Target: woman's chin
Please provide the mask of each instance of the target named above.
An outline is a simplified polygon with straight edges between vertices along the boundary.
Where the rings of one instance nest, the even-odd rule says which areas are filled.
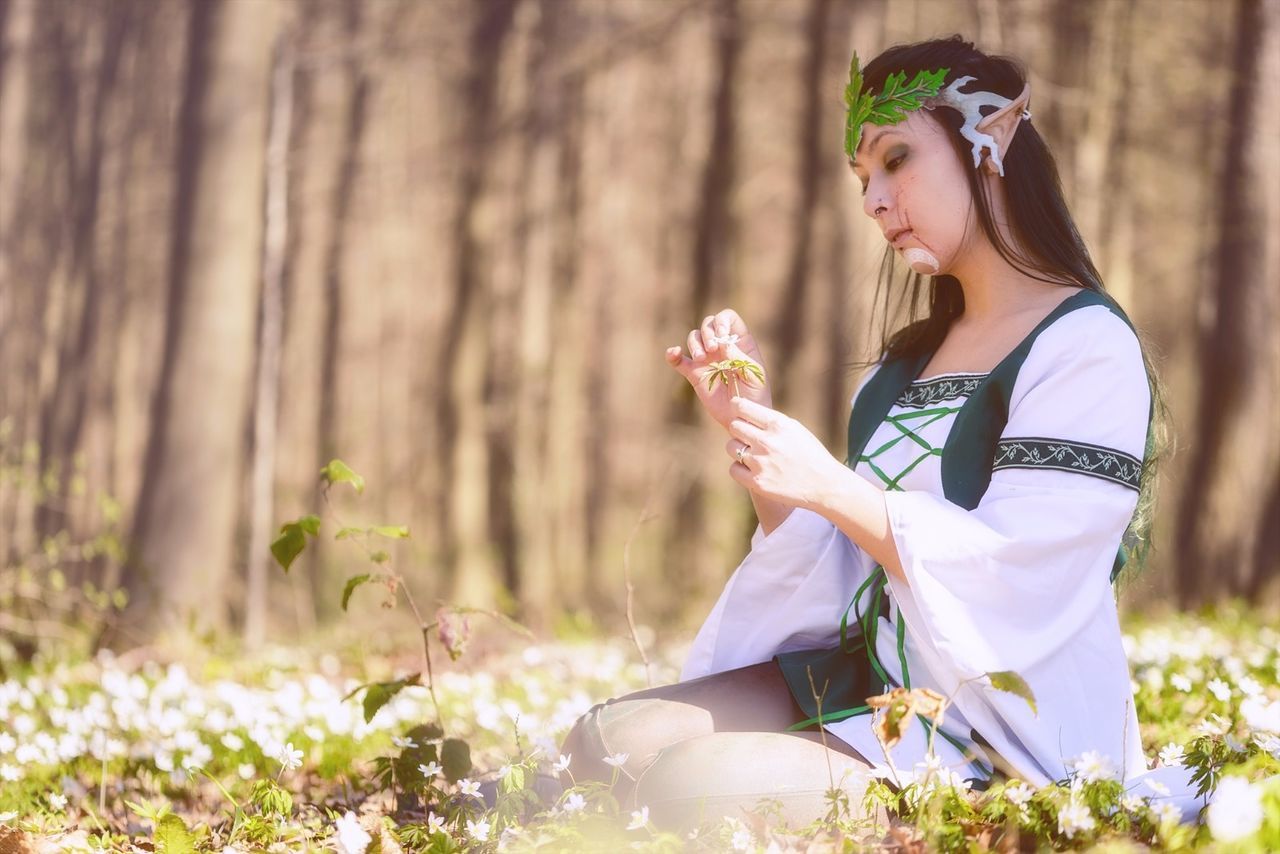
[[[914,272],[927,275],[936,275],[940,269],[939,262],[933,254],[924,249],[917,247],[907,247],[902,253],[904,258]]]

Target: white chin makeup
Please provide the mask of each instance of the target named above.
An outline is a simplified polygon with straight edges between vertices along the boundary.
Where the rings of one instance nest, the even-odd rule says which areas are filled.
[[[910,247],[903,250],[904,258],[915,272],[923,274],[934,274],[938,272],[940,266],[935,256],[926,250],[916,247]]]

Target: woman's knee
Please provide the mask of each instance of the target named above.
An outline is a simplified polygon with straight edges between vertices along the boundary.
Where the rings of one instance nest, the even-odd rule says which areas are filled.
[[[633,783],[661,750],[679,741],[715,731],[712,716],[705,708],[656,695],[651,689],[639,697],[626,696],[595,705],[576,720],[561,749],[570,759],[569,770],[575,780],[614,780],[615,774]]]
[[[685,740],[664,750],[642,773],[634,788],[634,804],[650,807],[652,819],[659,827],[682,830],[707,821],[717,821],[726,816],[741,817],[744,811],[777,808],[779,817],[793,827],[801,827],[827,815],[831,809],[830,790],[832,783],[847,796],[849,809],[858,817],[865,817],[861,801],[872,772],[868,764],[847,754],[829,749],[809,735],[760,732],[723,732]],[[882,809],[876,812],[882,821],[886,818]]]

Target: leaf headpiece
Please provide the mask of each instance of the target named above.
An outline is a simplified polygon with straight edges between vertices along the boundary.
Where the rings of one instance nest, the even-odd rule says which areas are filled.
[[[949,68],[941,68],[931,71],[919,71],[908,85],[904,70],[887,76],[883,90],[879,93],[863,92],[863,79],[858,57],[855,51],[850,66],[850,81],[845,91],[845,101],[848,109],[845,136],[845,150],[852,161],[860,139],[862,125],[868,121],[878,125],[896,124],[906,118],[906,112],[919,109],[925,105],[922,100],[938,95]]]

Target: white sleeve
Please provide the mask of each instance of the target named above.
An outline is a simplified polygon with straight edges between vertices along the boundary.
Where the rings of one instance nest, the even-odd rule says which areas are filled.
[[[696,636],[681,673],[682,681],[766,661],[781,652],[831,647],[838,643],[840,618],[861,583],[875,566],[874,561],[831,522],[815,512],[796,507],[778,527],[766,535],[758,524],[752,537],[750,552],[735,569]],[[873,367],[859,382],[854,401],[877,369]]]
[[[907,581],[888,574],[894,598],[911,604],[902,611],[909,631],[934,648],[954,679],[966,679],[990,671],[1024,671],[1057,654],[1093,617],[1111,591],[1109,571],[1137,500],[1137,469],[1144,454],[1149,415],[1150,392],[1137,338],[1124,322],[1102,306],[1079,309],[1053,323],[1037,338],[1016,380],[989,488],[973,511],[921,490],[885,492],[889,523]]]

